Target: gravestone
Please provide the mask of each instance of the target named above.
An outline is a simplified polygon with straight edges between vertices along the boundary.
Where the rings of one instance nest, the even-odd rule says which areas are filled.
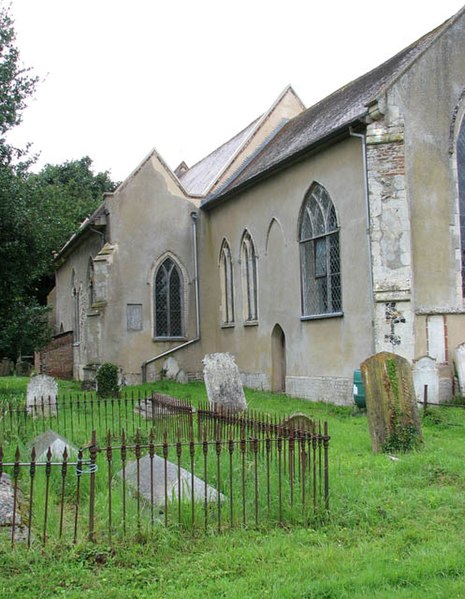
[[[311,418],[306,415],[302,413],[295,413],[285,420],[282,424],[283,428],[297,431],[306,432],[310,432],[314,430],[314,423]]]
[[[226,410],[230,412],[238,412],[246,409],[247,405],[244,393],[239,369],[235,363],[234,357],[228,353],[215,353],[206,355],[203,360],[204,366],[204,378],[208,397],[211,408],[217,408]]]
[[[14,489],[13,484],[8,474],[4,473],[0,476],[0,531],[6,531],[8,534],[8,540],[10,540],[13,532]],[[24,541],[27,537],[27,528],[22,524],[21,517],[21,512],[27,513],[23,495],[18,488],[15,513],[15,526],[14,537],[15,541]]]
[[[33,368],[32,364],[26,361],[18,361],[16,364],[16,376],[30,376],[32,372]]]
[[[36,462],[46,462],[48,449],[50,448],[53,461],[62,461],[64,449],[67,448],[68,460],[72,454],[77,454],[77,448],[72,445],[69,441],[57,433],[49,429],[49,430],[34,438],[28,445],[29,451],[34,447],[36,451]]]
[[[398,355],[387,352],[381,352],[370,357],[361,364],[361,368],[366,397],[366,405],[373,452],[386,451],[407,450],[413,448],[421,439],[421,427],[411,368],[409,361]]]
[[[427,386],[427,399],[428,403],[439,404],[439,373],[437,364],[435,359],[429,356],[423,356],[414,362],[413,373],[413,378],[417,402],[423,405],[425,385]]]
[[[170,356],[164,361],[163,366],[164,378],[178,382],[184,384],[188,383],[188,378],[186,373],[180,368],[178,363],[174,357]]]
[[[465,342],[456,347],[454,354],[454,359],[455,367],[459,383],[460,394],[465,397]]]
[[[145,456],[139,460],[139,489],[137,485],[137,461],[129,462],[126,467],[126,483],[135,491],[139,490],[139,494],[149,501],[151,500],[151,463],[150,456]],[[165,501],[165,460],[157,455],[153,456],[153,495],[154,505],[163,506]],[[178,501],[179,494],[178,479],[178,466],[167,460],[166,492],[168,501]],[[192,473],[180,467],[181,493],[181,501],[191,501],[192,493]],[[193,479],[194,501],[204,502],[205,498],[205,482],[194,475]],[[207,484],[207,501],[211,503],[218,501],[218,494],[216,489]],[[122,480],[122,470],[115,475]],[[220,501],[224,501],[224,496],[220,493]]]
[[[4,377],[6,376],[10,376],[13,374],[14,370],[14,364],[12,361],[5,357],[0,363],[0,376]]]
[[[39,417],[52,415],[56,415],[57,408],[56,406],[57,402],[58,386],[54,378],[46,375],[41,374],[31,378],[28,384],[27,391],[27,410],[35,417]]]

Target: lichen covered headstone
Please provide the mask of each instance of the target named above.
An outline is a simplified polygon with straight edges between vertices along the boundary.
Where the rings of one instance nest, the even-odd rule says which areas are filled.
[[[404,357],[388,352],[381,352],[370,357],[361,364],[361,369],[366,396],[366,405],[373,452],[386,451],[404,451],[415,448],[421,441],[421,428],[410,363]]]
[[[55,379],[47,375],[36,375],[30,379],[27,389],[27,408],[29,413],[36,417],[47,417],[50,415],[56,415],[57,409],[57,403],[58,385]]]
[[[222,409],[231,412],[238,412],[246,409],[247,405],[244,393],[239,369],[236,364],[233,356],[228,353],[215,353],[213,354],[207,354],[204,358],[204,378],[208,397],[210,405],[213,409]]]

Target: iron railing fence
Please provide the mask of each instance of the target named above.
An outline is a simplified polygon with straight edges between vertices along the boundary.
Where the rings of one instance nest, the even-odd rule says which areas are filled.
[[[185,432],[191,427],[193,408],[187,401],[157,393],[145,394],[128,393],[116,398],[100,398],[93,394],[85,393],[56,396],[56,398],[46,397],[34,398],[30,405],[25,399],[0,402],[0,434],[4,439],[9,435],[15,434],[21,438],[29,438],[44,432],[50,429],[79,443],[89,438],[92,430],[96,430],[100,441],[104,442],[108,430],[117,435],[121,435],[124,429],[127,436],[134,436],[137,429],[147,431],[153,427],[158,431],[167,431],[170,439],[175,438],[178,428]]]
[[[164,431],[162,443],[157,443],[154,428],[148,432],[136,430],[135,441],[128,441],[124,431],[118,440],[108,431],[106,442],[98,444],[96,431],[92,431],[90,444],[80,449],[74,457],[65,449],[57,459],[48,448],[45,460],[36,461],[35,448],[25,460],[17,446],[13,460],[4,461],[4,451],[0,446],[0,481],[10,493],[3,491],[3,500],[10,503],[11,545],[23,539],[29,546],[55,538],[77,543],[81,540],[112,540],[133,533],[137,538],[160,526],[196,530],[221,530],[241,526],[282,525],[307,525],[321,520],[329,511],[329,440],[327,422],[305,431],[301,430],[269,427],[262,437],[248,433],[243,425],[238,436],[231,425],[225,435],[210,439],[205,426],[200,440],[196,438],[194,427],[190,427],[187,441],[183,440],[180,427],[175,441],[168,441],[168,431]]]
[[[248,410],[236,413],[202,402],[197,409],[187,401],[156,393],[145,395],[130,393],[117,398],[99,398],[93,394],[59,395],[53,402],[51,397],[36,398],[29,406],[25,400],[0,402],[0,442],[6,443],[13,438],[28,440],[51,429],[79,446],[86,439],[90,439],[91,432],[95,430],[99,444],[104,444],[109,430],[114,437],[120,437],[124,433],[127,439],[134,439],[137,430],[146,435],[153,429],[156,442],[161,442],[165,433],[169,441],[177,441],[180,431],[181,439],[190,440],[191,429],[195,428],[197,441],[203,440],[206,434],[208,439],[225,438],[231,433],[235,439],[243,429],[247,437],[262,439],[267,437],[288,436],[290,429],[317,432],[317,423],[304,415],[276,417],[254,410]]]

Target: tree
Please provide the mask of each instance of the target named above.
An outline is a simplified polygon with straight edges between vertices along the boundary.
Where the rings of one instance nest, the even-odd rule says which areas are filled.
[[[14,24],[8,9],[0,5],[0,354],[11,358],[40,349],[51,336],[47,326],[47,309],[44,305],[47,294],[53,286],[53,251],[59,250],[77,229],[80,223],[98,207],[104,193],[115,188],[107,172],[93,173],[91,160],[88,156],[59,165],[46,165],[37,175],[29,172],[33,161],[28,158],[27,149],[16,149],[6,142],[6,133],[21,122],[22,113],[38,82],[38,78],[32,75],[31,70],[22,66],[15,36]]]
[[[28,201],[28,210],[33,213],[33,220],[35,224],[35,235],[40,246],[36,249],[38,257],[40,273],[36,295],[43,304],[54,283],[53,253],[59,250],[79,227],[83,220],[94,212],[101,204],[104,193],[113,191],[117,185],[110,179],[108,172],[93,173],[91,159],[86,156],[78,160],[68,161],[59,165],[48,164],[37,174],[29,174],[26,181]]]
[[[28,100],[34,93],[38,80],[38,76],[33,76],[30,69],[25,67],[21,64],[19,51],[15,44],[16,38],[13,21],[8,8],[0,5],[0,161],[4,164],[11,164],[13,156],[22,156],[25,152],[14,148],[6,143],[5,134],[12,128],[21,122],[22,112],[26,106]]]
[[[26,184],[24,176],[28,164],[20,161],[26,154],[25,150],[15,149],[6,142],[6,135],[9,130],[20,123],[23,109],[36,87],[38,77],[32,76],[30,69],[24,68],[20,62],[19,52],[15,44],[15,33],[12,19],[7,8],[0,6],[0,352],[14,358],[16,350],[6,341],[13,336],[8,329],[18,317],[30,309],[38,307],[31,294],[31,287],[38,274],[38,264],[35,259],[37,239],[35,235],[33,212],[29,209],[26,194]],[[38,308],[36,314],[46,311],[42,308]]]

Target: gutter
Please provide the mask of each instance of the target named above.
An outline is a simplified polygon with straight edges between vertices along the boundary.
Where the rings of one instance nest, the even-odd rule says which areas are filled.
[[[200,340],[200,307],[199,290],[198,267],[197,229],[198,212],[191,212],[193,245],[194,263],[194,280],[196,309],[196,334],[194,338],[159,354],[143,362],[141,366],[142,380],[143,384],[147,382],[147,366],[152,363],[164,357],[172,354]]]
[[[368,169],[367,162],[367,154],[366,133],[357,133],[354,131],[352,125],[349,128],[349,133],[351,137],[360,138],[362,145],[362,156],[363,162],[364,182],[365,204],[365,211],[367,227],[366,230],[367,238],[367,242],[369,274],[369,287],[372,328],[372,354],[376,352],[375,345],[375,326],[374,292],[373,273],[373,263],[371,249],[370,227],[371,219],[369,199]]]

